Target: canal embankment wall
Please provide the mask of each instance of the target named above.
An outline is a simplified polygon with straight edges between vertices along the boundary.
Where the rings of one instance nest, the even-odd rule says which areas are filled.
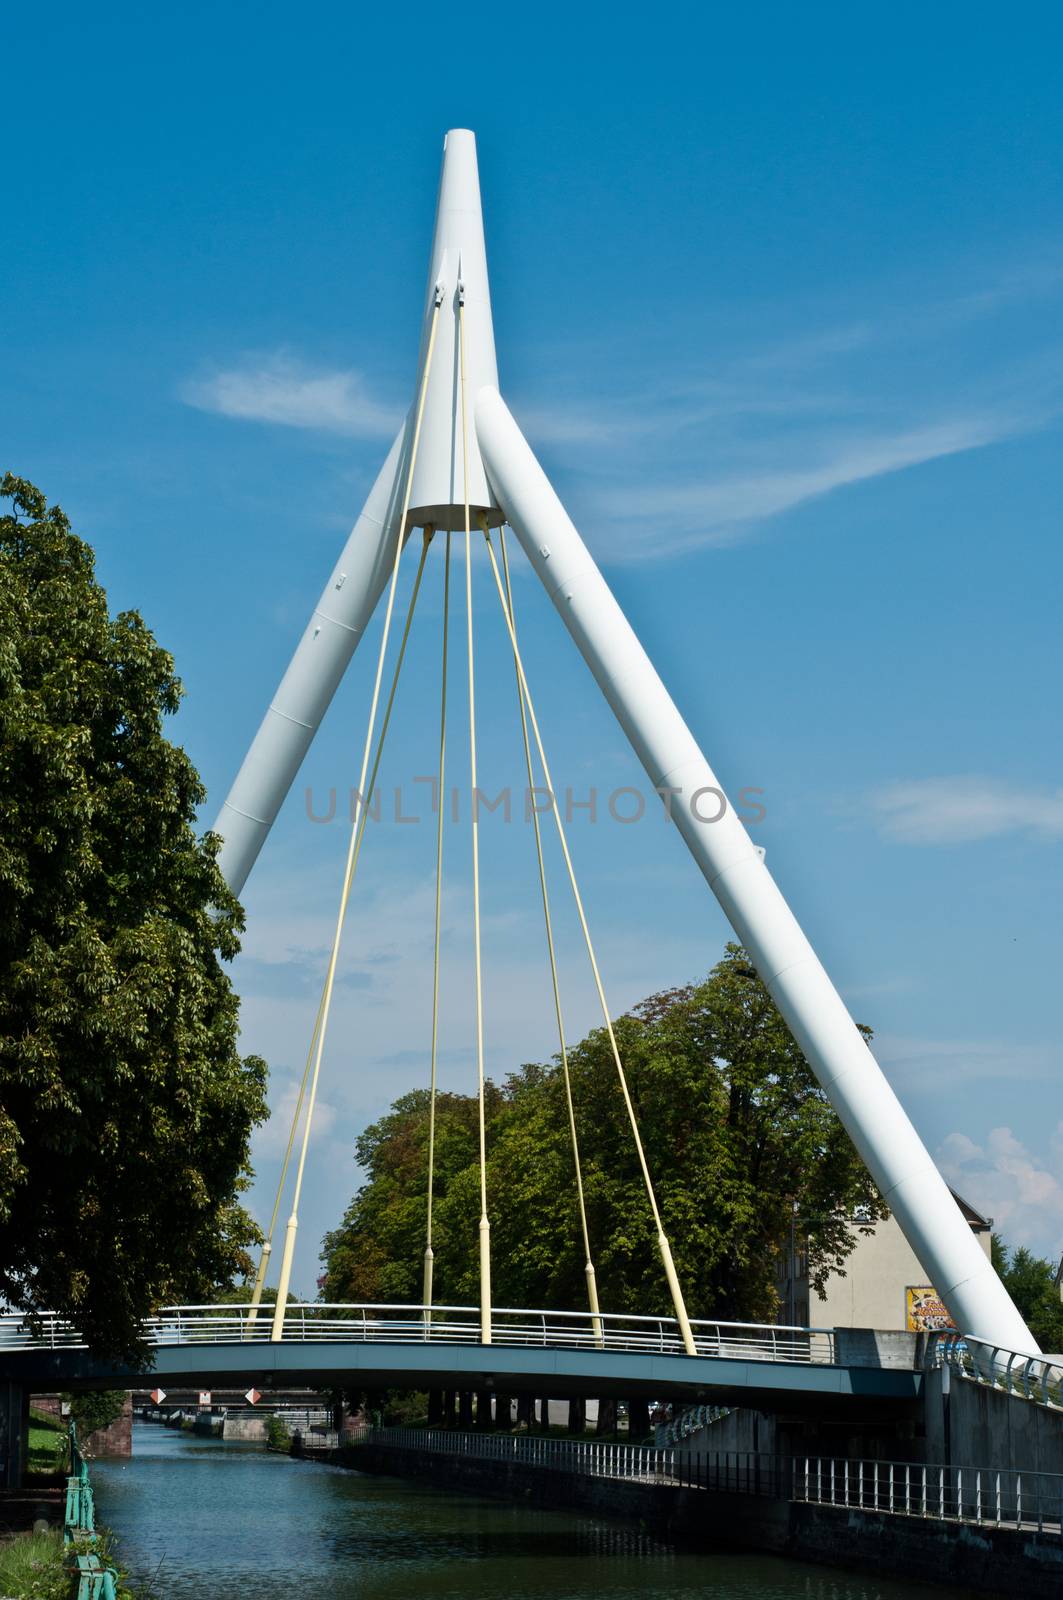
[[[264,1415],[230,1413],[225,1416],[221,1435],[226,1441],[261,1442],[266,1441],[268,1430],[268,1418]]]
[[[711,1550],[754,1551],[922,1583],[940,1583],[988,1596],[1012,1594],[1019,1588],[1029,1600],[1057,1600],[1063,1586],[1063,1538],[1033,1530],[976,1526],[951,1520],[864,1511],[844,1506],[813,1504],[776,1496],[605,1478],[517,1461],[499,1461],[367,1441],[333,1452],[332,1459],[361,1471],[419,1479],[460,1490],[544,1506],[574,1509],[644,1525],[661,1537]]]
[[[924,1409],[927,1459],[976,1466],[1005,1462],[1010,1470],[1063,1474],[1063,1413],[1018,1394],[1011,1394],[990,1385],[958,1378],[946,1367],[927,1371],[924,1380]]]
[[[697,1456],[714,1451],[747,1451],[793,1455],[838,1453],[901,1458],[914,1462],[943,1463],[948,1466],[1063,1475],[1063,1411],[1021,1394],[957,1375],[946,1365],[924,1371],[922,1426],[903,1425],[846,1427],[842,1433],[836,1423],[818,1427],[807,1419],[788,1425],[772,1414],[745,1408],[722,1410],[698,1426],[680,1431],[673,1446],[679,1455]],[[667,1439],[668,1429],[658,1429],[659,1443]]]
[[[132,1452],[132,1433],[133,1411],[132,1393],[128,1391],[124,1393],[121,1412],[110,1424],[85,1434],[81,1447],[83,1454],[87,1457],[110,1456],[130,1456]],[[32,1393],[29,1403],[34,1408],[59,1418],[63,1415],[62,1396],[55,1393]]]

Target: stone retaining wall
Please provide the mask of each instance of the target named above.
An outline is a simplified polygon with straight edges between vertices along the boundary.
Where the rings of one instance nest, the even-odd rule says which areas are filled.
[[[133,1419],[132,1392],[128,1390],[124,1396],[122,1412],[110,1425],[85,1435],[80,1446],[87,1457],[112,1456],[132,1456],[132,1423]],[[60,1397],[56,1394],[33,1394],[30,1403],[36,1409],[60,1417],[62,1413]]]
[[[976,1466],[1005,1462],[1012,1469],[1063,1474],[1063,1412],[968,1379],[943,1368],[925,1374],[926,1453],[930,1461]]]

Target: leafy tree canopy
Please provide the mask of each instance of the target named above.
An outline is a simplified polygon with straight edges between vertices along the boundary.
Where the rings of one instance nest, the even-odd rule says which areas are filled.
[[[993,1264],[1004,1285],[1034,1337],[1046,1353],[1063,1353],[1063,1302],[1055,1282],[1056,1269],[1051,1261],[1036,1256],[1024,1245],[1010,1251],[999,1234],[993,1233],[992,1238],[992,1256]]]
[[[777,1310],[776,1266],[796,1206],[810,1222],[810,1272],[817,1284],[842,1263],[857,1239],[849,1220],[858,1212],[869,1224],[885,1213],[872,1181],[743,949],[733,943],[705,982],[652,996],[616,1023],[616,1031],[658,1196],[691,1314],[729,1319],[765,1319]],[[562,1071],[556,1062],[522,1067],[502,1088],[488,1085],[488,1191],[492,1227],[493,1299],[497,1305],[574,1308],[585,1304],[584,1270]],[[419,1302],[425,1227],[428,1094],[419,1089],[397,1100],[388,1115],[364,1131],[355,1148],[366,1178],[338,1229],[325,1238],[326,1299]],[[617,1312],[666,1313],[670,1310],[650,1215],[606,1033],[597,1029],[571,1051],[570,1062],[591,1236],[602,1307]],[[468,1305],[477,1301],[477,1105],[472,1097],[443,1093],[436,1104],[435,1299]]]
[[[246,1247],[257,1233],[237,1198],[246,1176],[250,1128],[264,1116],[265,1064],[237,1054],[237,1001],[221,963],[236,954],[242,913],[215,865],[216,839],[198,840],[193,825],[204,790],[186,753],[162,736],[162,718],[177,710],[181,689],[172,661],[134,611],[111,618],[89,548],[34,486],[8,475],[0,483],[14,510],[0,517],[0,935],[0,1296],[22,1310],[52,1308],[72,1318],[100,1352],[134,1355],[140,1350],[139,1320],[162,1302],[206,1298],[214,1287],[249,1269]]]
[[[77,1393],[65,1393],[60,1397],[70,1406],[70,1414],[76,1423],[79,1441],[83,1444],[94,1431],[108,1427],[121,1416],[124,1407],[126,1392],[122,1390],[100,1390]]]
[[[207,1303],[220,1306],[233,1306],[250,1305],[253,1297],[254,1283],[251,1279],[238,1284],[231,1284],[216,1289]],[[260,1295],[260,1305],[264,1306],[275,1307],[277,1300],[277,1286],[264,1285]],[[285,1304],[299,1304],[299,1298],[294,1292],[288,1292]]]

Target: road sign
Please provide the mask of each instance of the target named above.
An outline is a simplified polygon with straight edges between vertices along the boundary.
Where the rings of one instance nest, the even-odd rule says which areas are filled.
[[[210,1390],[202,1390],[198,1392],[198,1404],[200,1408],[210,1408],[212,1400],[212,1395]]]
[[[150,1392],[150,1397],[156,1406],[161,1405],[167,1397],[166,1392],[160,1388],[155,1388]]]
[[[250,1388],[245,1394],[245,1398],[250,1405],[255,1405],[261,1397],[261,1392],[254,1388]]]

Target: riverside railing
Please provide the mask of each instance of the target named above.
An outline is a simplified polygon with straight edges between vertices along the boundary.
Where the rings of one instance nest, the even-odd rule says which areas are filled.
[[[1034,1531],[1060,1538],[1063,1525],[1063,1475],[1001,1468],[951,1467],[902,1462],[803,1457],[793,1459],[791,1499],[872,1511]]]
[[[480,1310],[468,1307],[314,1303],[288,1305],[283,1325],[283,1342],[356,1342],[480,1344]],[[684,1355],[684,1346],[675,1318],[602,1313],[595,1319],[585,1312],[498,1308],[492,1312],[492,1337],[494,1344],[525,1347],[554,1346],[591,1350],[598,1348],[653,1354]],[[696,1320],[692,1324],[698,1356],[806,1364],[832,1364],[835,1356],[833,1330]],[[267,1343],[272,1339],[272,1307],[259,1307],[256,1315],[248,1305],[167,1307],[143,1323],[146,1341],[156,1348],[194,1344]],[[50,1313],[31,1318],[11,1312],[0,1314],[0,1350],[82,1348],[85,1343],[74,1325]]]
[[[594,1477],[708,1491],[749,1494],[871,1512],[1037,1531],[1055,1538],[1063,1538],[1063,1474],[833,1457],[787,1456],[741,1451],[688,1452],[671,1447],[645,1446],[543,1436],[457,1432],[400,1427],[366,1429],[361,1440],[428,1454],[448,1454]]]
[[[72,1590],[73,1600],[116,1600],[118,1574],[93,1547],[97,1540],[94,1499],[86,1461],[79,1449],[75,1422],[71,1421],[69,1428],[70,1468],[67,1483],[64,1519],[64,1567],[69,1572],[72,1586],[76,1582],[76,1590]]]
[[[1063,1409],[1063,1359],[1043,1356],[1035,1357],[1011,1351],[976,1338],[953,1332],[938,1334],[929,1352],[928,1365],[934,1367],[946,1365],[962,1377],[1057,1410]]]

